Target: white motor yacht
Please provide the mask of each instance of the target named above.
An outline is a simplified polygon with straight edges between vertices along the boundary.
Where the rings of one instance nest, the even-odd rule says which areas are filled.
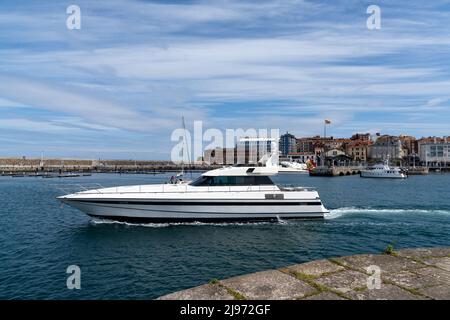
[[[89,190],[58,197],[60,201],[80,210],[90,216],[120,221],[141,222],[168,222],[201,221],[213,222],[224,221],[252,221],[307,218],[323,218],[328,211],[323,205],[317,191],[313,189],[300,187],[284,187],[274,184],[270,177],[278,174],[277,155],[272,155],[263,167],[256,166],[238,167],[226,167],[205,172],[196,180],[186,183],[173,183],[150,185],[126,186]]]
[[[400,179],[407,178],[407,175],[405,171],[398,167],[393,167],[389,166],[388,161],[387,159],[384,164],[379,164],[369,167],[365,170],[362,170],[360,176],[366,178],[395,178]]]

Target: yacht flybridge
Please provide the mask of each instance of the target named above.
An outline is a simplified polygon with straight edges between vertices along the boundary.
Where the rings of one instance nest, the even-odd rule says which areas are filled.
[[[278,174],[278,154],[272,154],[264,167],[226,167],[205,172],[197,179],[188,183],[173,183],[150,185],[127,186],[98,189],[80,192],[59,197],[59,200],[82,211],[90,216],[121,221],[142,222],[219,221],[252,221],[307,218],[321,218],[329,211],[322,205],[318,192],[312,189],[300,187],[284,187],[274,184],[270,177]]]

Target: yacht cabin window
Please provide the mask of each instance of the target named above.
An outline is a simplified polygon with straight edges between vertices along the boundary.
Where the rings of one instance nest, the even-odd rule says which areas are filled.
[[[189,184],[195,186],[235,186],[268,185],[274,185],[273,181],[267,176],[201,176],[196,180]]]

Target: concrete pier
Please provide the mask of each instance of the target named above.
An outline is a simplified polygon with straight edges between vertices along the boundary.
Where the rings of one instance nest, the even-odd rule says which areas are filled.
[[[310,176],[342,176],[359,174],[364,168],[365,167],[359,166],[335,166],[331,167],[325,166],[318,166],[310,171]]]
[[[408,175],[425,175],[429,174],[429,169],[426,167],[409,167],[405,169],[407,169]]]
[[[290,299],[311,300],[437,300],[450,299],[450,248],[424,248],[422,249],[408,249],[396,251],[391,251],[387,254],[366,254],[321,260],[289,266],[275,270],[264,271],[223,280],[212,280],[208,283],[198,287],[169,294],[158,298],[162,300],[213,300],[256,299],[268,300],[277,299],[286,300]],[[376,269],[381,272],[375,274]]]
[[[171,172],[178,172],[182,170],[182,165],[171,161],[123,160],[94,160],[72,159],[47,159],[43,160],[39,159],[7,158],[0,158],[0,175],[13,175],[22,174],[27,175],[31,174],[60,173],[68,172],[87,173],[148,173]],[[193,163],[192,165],[184,165],[184,171],[205,171],[220,167],[215,165],[210,165],[199,163]]]

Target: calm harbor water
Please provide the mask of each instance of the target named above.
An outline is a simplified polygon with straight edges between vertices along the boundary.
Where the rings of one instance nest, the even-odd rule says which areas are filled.
[[[168,175],[118,175],[98,174],[91,177],[56,179],[0,177],[0,258],[0,299],[151,299],[167,293],[205,283],[214,278],[223,278],[328,257],[370,252],[380,253],[389,243],[396,248],[438,246],[450,246],[450,174],[431,174],[427,176],[412,176],[405,180],[362,179],[358,176],[328,178],[303,175],[286,175],[277,177],[277,182],[298,184],[317,188],[326,207],[332,210],[325,220],[243,224],[160,224],[134,225],[93,221],[80,212],[67,206],[61,207],[54,197],[62,194],[58,186],[77,183],[99,183],[105,186],[157,183],[168,179]],[[68,290],[66,286],[66,267],[77,264],[81,269],[81,290]]]

